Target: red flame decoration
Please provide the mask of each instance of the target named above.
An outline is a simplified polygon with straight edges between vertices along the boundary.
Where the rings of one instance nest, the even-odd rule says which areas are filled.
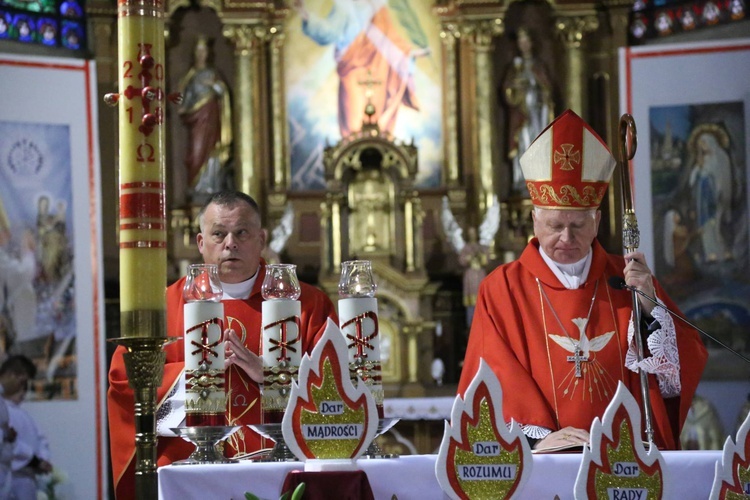
[[[747,494],[744,490],[745,483],[749,483],[748,472],[750,468],[750,440],[745,439],[745,444],[743,456],[747,458],[742,459],[739,453],[734,453],[732,463],[730,467],[732,483],[728,483],[726,480],[722,480],[718,496],[719,499],[732,498],[734,493],[744,499]]]
[[[633,425],[624,403],[617,408],[612,420],[612,439],[609,439],[603,432],[600,447],[600,451],[601,465],[592,461],[588,471],[587,486],[587,493],[589,498],[598,498],[596,490],[596,480],[597,473],[611,475],[612,468],[608,451],[616,450],[621,446],[623,437],[620,433],[622,428],[626,428],[631,441],[629,442],[634,443],[641,440],[640,436],[636,438],[633,434]],[[637,453],[633,453],[633,457],[639,467],[641,473],[650,476],[654,476],[658,475],[663,476],[659,461],[657,460],[650,466],[645,463]],[[662,498],[663,493],[660,481],[658,493],[652,498]],[[650,492],[649,498],[653,492]],[[624,423],[628,424],[623,426]]]
[[[521,439],[517,437],[510,442],[506,442],[496,425],[497,419],[489,388],[486,383],[481,382],[477,387],[473,401],[471,416],[466,412],[462,412],[459,430],[460,430],[460,443],[451,436],[449,443],[449,448],[447,454],[447,475],[453,490],[463,499],[470,500],[459,484],[459,479],[456,472],[456,451],[461,450],[468,453],[473,453],[471,440],[468,434],[469,428],[476,428],[479,424],[481,412],[480,408],[483,401],[487,401],[490,414],[490,420],[494,436],[505,452],[523,454]],[[524,462],[520,461],[514,484],[508,492],[506,498],[511,497],[516,491],[524,471]]]
[[[343,377],[339,376],[344,373],[348,373],[348,365],[342,373],[342,366],[333,343],[327,340],[324,345],[317,370],[310,369],[307,387],[308,387],[307,402],[299,394],[296,402],[290,402],[294,407],[291,426],[298,445],[306,458],[311,459],[317,458],[308,446],[306,441],[302,438],[303,434],[302,425],[304,411],[315,414],[320,413],[312,393],[315,389],[322,390],[324,382],[331,383],[324,380],[324,366],[327,361],[331,364],[334,375],[334,384],[342,402],[350,409],[354,411],[363,411],[365,416],[364,421],[364,429],[358,445],[352,452],[351,457],[355,457],[364,446],[369,418],[369,409],[366,396],[363,392],[358,399],[354,400],[348,397],[343,385]]]

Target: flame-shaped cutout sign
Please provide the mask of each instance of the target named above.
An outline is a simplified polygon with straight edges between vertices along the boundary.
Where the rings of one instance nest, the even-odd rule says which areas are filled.
[[[503,419],[502,406],[502,389],[496,376],[482,359],[477,373],[466,391],[463,399],[459,396],[454,401],[450,423],[446,422],[444,434],[436,463],[436,476],[444,492],[452,499],[503,499],[518,494],[531,474],[532,456],[528,442],[516,422],[511,422],[510,430]]]
[[[638,404],[624,385],[620,382],[614,397],[608,406],[602,420],[595,418],[591,428],[591,448],[584,446],[582,459],[575,485],[575,498],[602,499],[649,499],[670,498],[666,487],[667,483],[664,476],[666,469],[663,457],[655,445],[651,444],[647,453],[641,438],[641,414]]]
[[[750,413],[737,432],[736,445],[729,436],[724,445],[721,464],[717,462],[714,480],[710,496],[710,500],[723,499],[746,499],[750,493]]]
[[[374,438],[377,431],[378,418],[375,400],[366,385],[360,380],[356,388],[350,380],[347,345],[336,324],[329,320],[325,331],[310,355],[305,355],[301,361],[297,383],[293,383],[282,425],[283,436],[288,447],[300,460],[317,459],[354,459],[363,453]]]

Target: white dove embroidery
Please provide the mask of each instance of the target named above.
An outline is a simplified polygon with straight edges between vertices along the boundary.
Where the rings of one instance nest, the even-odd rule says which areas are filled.
[[[553,341],[569,352],[575,353],[577,347],[582,357],[588,358],[590,352],[597,352],[603,349],[610,340],[614,334],[614,330],[589,340],[585,332],[586,327],[588,322],[588,318],[573,318],[572,320],[578,328],[580,340],[576,343],[570,337],[551,334],[548,335]]]
[[[572,397],[578,387],[584,390],[582,394],[590,398],[597,396],[601,399],[609,397],[612,381],[600,365],[596,358],[589,355],[602,350],[614,336],[614,331],[607,332],[591,339],[586,335],[585,330],[588,322],[587,318],[573,318],[572,320],[579,330],[579,338],[577,342],[568,336],[549,334],[550,338],[565,350],[573,354],[573,356],[568,356],[568,361],[574,364],[567,376],[561,381],[558,388],[563,389],[563,394]],[[582,368],[582,362],[590,363],[595,370],[591,371]],[[578,385],[580,380],[583,385]]]

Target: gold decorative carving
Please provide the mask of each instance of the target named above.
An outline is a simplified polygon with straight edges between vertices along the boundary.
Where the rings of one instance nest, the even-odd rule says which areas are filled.
[[[270,31],[270,51],[271,91],[271,108],[273,127],[273,169],[272,190],[284,190],[290,187],[287,174],[288,154],[287,146],[288,142],[288,128],[286,122],[286,108],[284,66],[284,47],[286,36],[281,26],[273,26]]]
[[[223,28],[223,35],[232,42],[235,48],[236,66],[235,116],[237,116],[235,150],[235,180],[239,189],[257,199],[262,199],[262,181],[263,163],[261,159],[261,151],[262,147],[260,98],[263,86],[261,79],[263,63],[263,47],[270,34],[268,26],[260,23],[247,23],[245,24],[226,24]]]
[[[452,25],[444,25],[440,34],[445,62],[443,66],[444,70],[443,82],[445,110],[444,127],[445,134],[444,145],[445,162],[444,177],[448,186],[457,186],[460,182],[459,156],[458,115],[458,77],[456,73],[457,61],[457,43],[458,34]]]
[[[568,47],[572,47],[579,48],[585,34],[595,31],[599,26],[598,18],[593,14],[588,15],[562,16],[557,18],[555,24],[556,30]]]

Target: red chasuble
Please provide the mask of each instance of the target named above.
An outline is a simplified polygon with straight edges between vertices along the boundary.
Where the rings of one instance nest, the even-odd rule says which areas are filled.
[[[134,402],[133,391],[128,385],[123,359],[124,347],[118,347],[112,359],[109,375],[108,405],[112,464],[116,495],[118,499],[134,499],[135,474]],[[228,456],[256,451],[264,446],[261,437],[245,426],[261,422],[260,388],[242,370],[232,365],[227,371],[228,402],[227,407],[228,425],[243,425],[227,441],[225,452]],[[185,277],[167,288],[167,310],[168,336],[181,339],[166,346],[166,361],[163,380],[157,392],[158,409],[162,405],[184,369],[183,316],[183,303],[182,293]],[[259,355],[261,344],[261,287],[265,274],[265,263],[262,264],[249,299],[243,300],[225,300],[225,328],[233,328],[251,351]],[[334,305],[324,293],[315,287],[301,283],[302,292],[300,298],[302,308],[300,328],[303,352],[309,353],[324,331],[329,317],[338,323]],[[158,466],[167,465],[175,461],[187,458],[195,448],[181,438],[158,437]]]
[[[623,366],[628,348],[627,335],[633,300],[629,291],[612,289],[607,283],[609,276],[623,276],[624,257],[607,254],[598,242],[594,241],[592,263],[587,281],[577,290],[567,290],[542,259],[538,249],[538,241],[533,239],[518,260],[499,267],[486,278],[480,287],[458,393],[464,393],[477,371],[480,358],[484,359],[498,376],[503,390],[503,407],[505,420],[557,430],[569,426],[589,430],[594,417],[601,418],[617,387],[618,381],[622,381],[642,407],[640,376]],[[649,389],[653,412],[654,441],[661,450],[678,449],[679,434],[707,359],[707,353],[697,331],[675,320],[677,343],[680,359],[681,396],[666,400],[661,396],[655,376],[649,375]],[[671,309],[678,310],[659,284],[655,283],[657,296]],[[573,343],[577,343],[584,349],[579,353],[580,377],[576,377],[576,364]],[[590,318],[584,329],[573,318],[588,318],[590,309]]]

